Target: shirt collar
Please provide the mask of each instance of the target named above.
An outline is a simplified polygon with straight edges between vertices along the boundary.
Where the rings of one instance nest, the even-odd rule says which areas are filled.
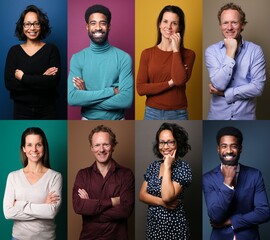
[[[108,172],[114,172],[119,166],[119,164],[113,159],[111,159],[111,166]],[[99,169],[97,167],[96,161],[91,165],[93,166],[91,166],[93,170],[97,173],[100,173]]]

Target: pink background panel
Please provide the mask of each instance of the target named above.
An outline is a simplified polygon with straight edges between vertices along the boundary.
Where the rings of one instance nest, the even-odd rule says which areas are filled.
[[[88,1],[68,0],[68,71],[69,69],[69,64],[71,56],[75,53],[89,46],[90,42],[86,29],[86,23],[84,19],[84,15],[87,8],[92,5],[97,4],[101,4],[109,8],[112,14],[111,25],[111,29],[109,35],[109,40],[110,44],[119,48],[125,51],[130,54],[134,63],[134,53],[135,49],[134,45],[135,37],[135,26],[134,22],[135,9],[134,0],[118,0],[110,1],[106,0],[94,1]],[[74,107],[68,106],[68,119],[73,120],[77,120],[81,118],[80,111],[80,107]],[[134,104],[131,108],[126,111],[126,119],[134,119]]]

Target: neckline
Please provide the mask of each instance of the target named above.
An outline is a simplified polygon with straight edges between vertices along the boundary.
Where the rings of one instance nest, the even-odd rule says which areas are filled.
[[[23,170],[23,169],[22,167],[21,172],[24,177],[24,178],[28,185],[33,186],[38,185],[42,180],[42,179],[46,178],[45,177],[51,169],[48,168],[46,172],[34,183],[29,182],[29,181],[26,176]]]
[[[21,49],[27,57],[31,58],[38,54],[47,44],[45,43],[32,55],[30,55],[26,52],[22,46],[22,44],[19,45]]]
[[[96,53],[103,53],[109,50],[111,46],[108,41],[104,42],[105,43],[101,45],[97,44],[90,40],[90,50]]]

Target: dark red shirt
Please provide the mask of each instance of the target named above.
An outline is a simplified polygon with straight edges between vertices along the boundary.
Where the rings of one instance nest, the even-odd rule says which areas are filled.
[[[75,212],[82,215],[83,223],[82,230],[80,236],[80,240],[90,240],[94,239],[103,240],[124,240],[128,239],[127,220],[133,211],[135,198],[135,183],[134,176],[131,170],[121,166],[112,159],[112,165],[104,179],[97,167],[96,162],[89,167],[80,170],[77,174],[73,189],[73,207]],[[78,194],[78,188],[84,189],[88,193],[89,199],[81,199]],[[112,206],[111,197],[120,197],[120,204],[114,207]]]

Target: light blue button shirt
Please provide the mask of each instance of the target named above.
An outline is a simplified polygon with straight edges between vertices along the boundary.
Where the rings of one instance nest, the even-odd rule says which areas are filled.
[[[261,47],[251,42],[242,40],[242,44],[235,58],[235,59],[226,56],[226,50],[223,40],[207,48],[205,52],[205,56],[206,66],[208,70],[211,83],[217,89],[224,92],[225,96],[211,95],[210,108],[208,116],[209,120],[256,120],[256,97],[262,94],[266,78],[264,53],[263,53]]]

